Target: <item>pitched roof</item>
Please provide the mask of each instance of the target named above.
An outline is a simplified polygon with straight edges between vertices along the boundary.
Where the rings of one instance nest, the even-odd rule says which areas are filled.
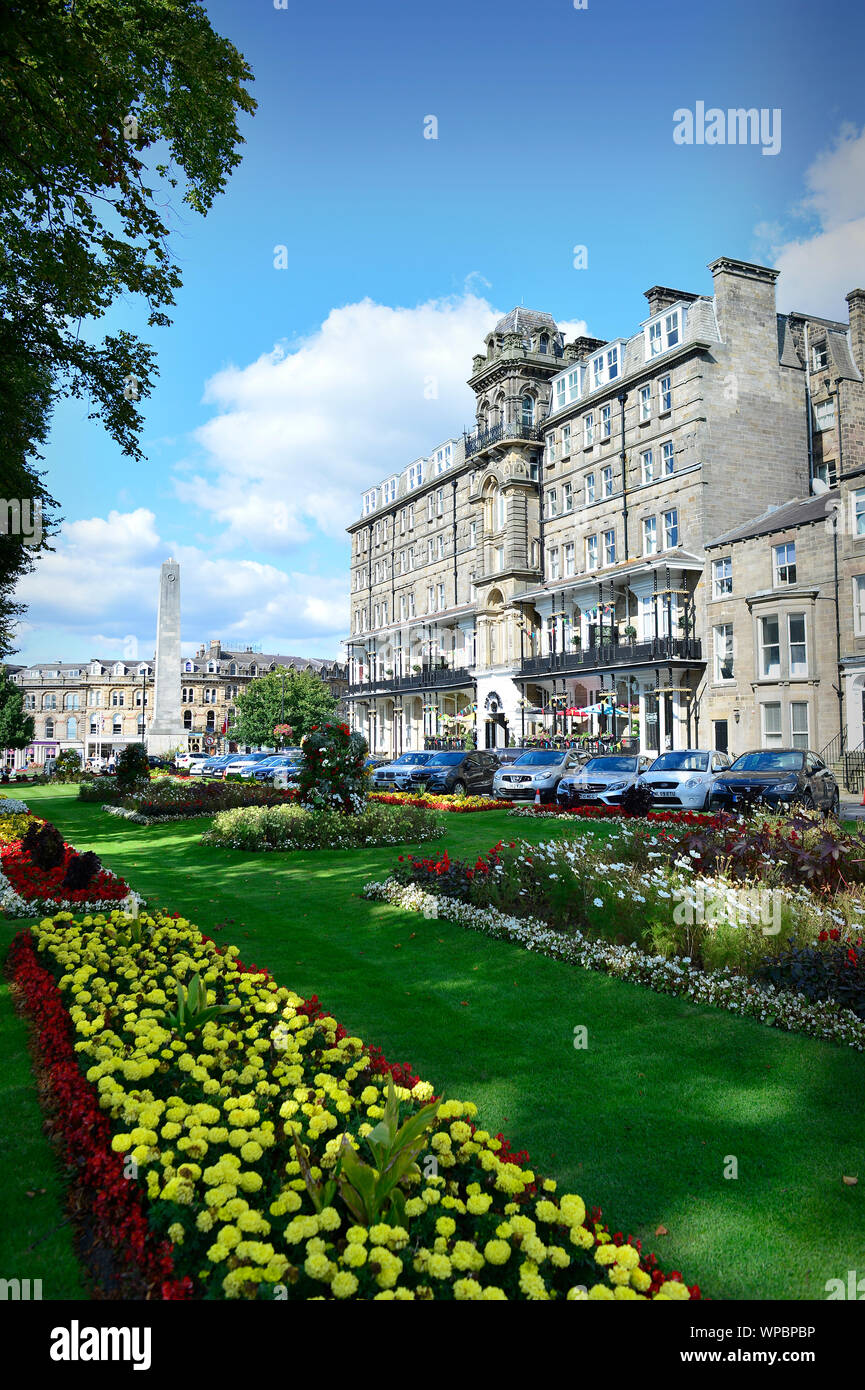
[[[768,535],[802,525],[817,523],[825,519],[829,510],[839,496],[838,489],[832,489],[770,508],[754,518],[706,543],[706,549],[763,535]]]

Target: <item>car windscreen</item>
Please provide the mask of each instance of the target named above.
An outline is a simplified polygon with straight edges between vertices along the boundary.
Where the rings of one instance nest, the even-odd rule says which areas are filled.
[[[556,766],[561,765],[566,759],[566,754],[549,751],[536,751],[523,754],[511,766],[516,767]]]
[[[678,751],[662,754],[652,765],[650,772],[663,771],[679,771],[704,772],[708,770],[709,764],[709,754],[705,752],[696,752]]]
[[[435,765],[452,765],[460,763],[466,755],[462,752],[443,752],[441,753],[436,753],[432,756],[430,761]]]
[[[805,754],[793,750],[776,752],[764,750],[745,753],[737,758],[728,770],[730,772],[801,771]]]
[[[618,756],[601,756],[590,759],[580,771],[595,773],[631,773],[637,771],[637,761],[636,757]]]
[[[393,765],[398,766],[408,764],[426,764],[432,760],[432,754],[418,752],[416,753],[405,753],[395,760]]]

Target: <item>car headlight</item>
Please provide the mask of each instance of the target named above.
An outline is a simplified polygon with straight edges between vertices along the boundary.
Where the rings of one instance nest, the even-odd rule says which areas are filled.
[[[787,778],[770,785],[770,790],[775,791],[791,791],[797,789],[798,783],[795,778]]]
[[[685,782],[685,786],[690,787],[694,787],[702,785],[702,777],[692,777]]]
[[[624,788],[628,784],[624,781],[620,781],[608,785],[605,790],[608,792],[619,790]]]

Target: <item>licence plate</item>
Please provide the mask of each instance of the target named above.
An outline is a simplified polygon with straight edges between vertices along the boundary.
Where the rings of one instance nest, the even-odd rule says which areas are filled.
[[[653,792],[654,797],[664,798],[665,797],[670,798],[674,797],[676,793],[672,790],[660,789]]]

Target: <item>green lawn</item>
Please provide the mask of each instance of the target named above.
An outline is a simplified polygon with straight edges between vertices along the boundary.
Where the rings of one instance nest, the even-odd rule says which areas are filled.
[[[668,1269],[676,1268],[715,1298],[823,1298],[825,1282],[861,1265],[865,1174],[860,1169],[865,1112],[865,1057],[564,965],[361,897],[364,882],[384,877],[398,850],[255,855],[204,848],[197,842],[205,821],[141,828],[75,801],[75,788],[43,787],[25,793],[34,810],[51,818],[75,846],[94,850],[152,901],[182,913],[305,996],[315,992],[349,1029],[415,1069],[448,1096],[476,1100],[483,1124],[528,1149],[537,1168],[602,1207],[613,1229],[641,1236]],[[445,817],[449,852],[471,855],[517,833],[533,840],[576,831],[576,826],[513,820],[497,812]],[[17,1124],[35,1132],[35,1112],[10,1096]],[[574,1026],[588,1027],[589,1049],[573,1049]],[[729,1155],[739,1162],[736,1181],[722,1176]],[[841,1183],[849,1173],[861,1177],[858,1188]],[[18,926],[1,923],[6,940]]]

